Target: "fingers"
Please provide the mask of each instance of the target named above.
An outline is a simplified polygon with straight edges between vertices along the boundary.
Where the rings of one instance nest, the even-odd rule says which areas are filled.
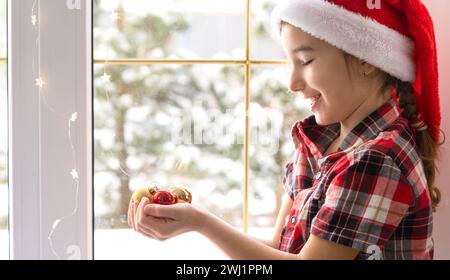
[[[137,206],[137,208],[135,214],[135,230],[137,230],[138,231],[140,226],[142,222],[143,214],[143,209],[146,204],[148,201],[149,200],[145,197],[143,198],[142,198]]]
[[[166,223],[166,219],[162,218],[158,218],[150,216],[145,216],[144,214],[144,218],[145,222],[141,223],[139,228],[139,232],[149,237],[160,240],[161,241],[167,239],[165,235],[162,231]]]
[[[159,209],[158,211],[159,205],[151,204],[144,206],[144,214],[148,216],[159,217],[161,217],[161,213]]]
[[[136,231],[150,238],[155,239],[162,241],[166,239],[159,236],[152,230],[152,226],[148,225],[149,221],[151,225],[157,225],[161,219],[157,218],[147,218],[143,211],[144,206],[149,202],[143,199],[140,203],[137,203],[132,200],[130,201],[128,209],[127,220],[128,224]]]
[[[159,240],[158,236],[156,235],[154,231],[153,231],[149,228],[144,225],[146,224],[142,224],[137,231],[138,232],[148,237],[153,239],[157,239]]]
[[[129,226],[133,228],[133,224],[134,224],[133,220],[134,212],[133,207],[134,201],[132,200],[130,200],[127,214],[127,221]]]
[[[138,204],[135,202],[133,202],[132,205],[132,226],[134,230],[138,229],[136,227],[137,223],[136,219],[137,209]]]
[[[154,231],[148,226],[146,224],[148,221],[144,218],[146,218],[143,212],[143,209],[146,204],[148,204],[148,200],[147,198],[143,198],[139,203],[132,202],[130,208],[131,208],[129,218],[130,216],[130,221],[134,230],[150,238],[157,239],[159,238],[156,236]]]
[[[130,223],[132,223],[134,230],[148,237],[162,241],[187,231],[190,229],[191,218],[189,214],[190,205],[184,204],[166,205],[150,204],[148,198],[144,198],[138,203],[132,203],[131,210],[128,210],[135,214],[130,214]]]
[[[143,210],[145,215],[150,216],[163,218],[176,219],[177,215],[177,211],[185,206],[184,204],[167,205],[149,204],[145,206]]]

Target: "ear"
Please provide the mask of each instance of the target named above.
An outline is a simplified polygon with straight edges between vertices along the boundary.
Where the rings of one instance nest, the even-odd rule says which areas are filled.
[[[368,76],[375,72],[377,68],[371,64],[363,60],[360,60],[359,63],[359,70],[360,74],[364,76]]]

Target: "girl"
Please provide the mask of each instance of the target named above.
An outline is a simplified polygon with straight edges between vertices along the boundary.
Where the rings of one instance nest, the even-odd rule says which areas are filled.
[[[292,162],[287,164],[284,180],[286,191],[271,240],[258,240],[238,231],[215,216],[190,204],[178,204],[169,206],[149,204],[146,198],[138,204],[130,202],[128,221],[133,229],[151,238],[163,240],[188,231],[198,231],[220,247],[233,259],[433,259],[432,214],[440,199],[439,190],[434,186],[435,168],[440,122],[436,52],[433,25],[426,8],[417,0],[287,0],[278,5],[272,13],[272,24],[276,33],[280,36],[284,51],[292,66],[290,91],[310,101],[312,116],[298,122],[291,129],[296,152]]]

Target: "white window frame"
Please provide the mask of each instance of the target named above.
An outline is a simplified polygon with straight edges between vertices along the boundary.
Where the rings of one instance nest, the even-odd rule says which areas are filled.
[[[34,60],[37,64],[36,26],[31,25],[31,14],[33,1],[23,0],[8,0],[8,55],[9,133],[10,246],[10,259],[93,259],[92,122],[92,22],[92,0],[37,0],[40,12],[40,68],[45,84],[40,93],[46,97],[39,96],[39,89],[35,84],[36,75],[32,65]],[[75,167],[68,135],[68,121],[49,109],[48,105],[64,115],[77,111],[77,119],[72,125],[71,133],[75,150],[76,168],[79,178],[79,189],[76,215],[70,216],[76,204],[75,196],[76,184],[69,172]],[[67,216],[57,226],[52,236],[53,248],[57,255],[53,253],[48,238],[55,220]]]

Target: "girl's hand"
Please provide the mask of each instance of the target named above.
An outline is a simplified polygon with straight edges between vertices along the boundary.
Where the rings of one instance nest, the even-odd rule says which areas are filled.
[[[139,218],[138,218],[140,214],[138,211],[140,208],[142,213],[143,206],[148,203],[148,199],[141,199],[140,203],[138,203],[134,202],[131,198],[129,205],[127,217],[129,226],[133,228],[134,230],[143,234],[151,238],[156,238],[155,233],[150,230],[143,227],[139,223]],[[138,206],[143,205],[142,208]]]
[[[131,200],[128,213],[128,222],[133,229],[151,238],[157,239],[162,241],[186,232],[193,231],[198,231],[203,227],[205,218],[206,217],[205,212],[188,203],[180,203],[169,205],[149,204],[148,199],[144,197],[139,204],[135,203]]]

